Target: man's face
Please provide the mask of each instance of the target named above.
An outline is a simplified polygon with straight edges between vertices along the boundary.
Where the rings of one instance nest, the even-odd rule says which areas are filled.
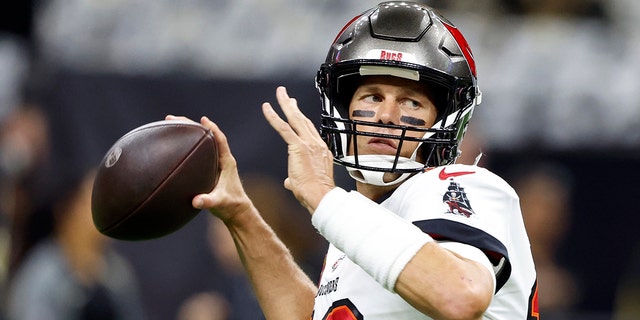
[[[390,76],[369,76],[364,78],[362,82],[355,92],[350,103],[349,114],[351,119],[382,124],[390,124],[426,128],[431,127],[435,122],[437,111],[429,91],[424,85],[412,80]],[[396,139],[392,139],[364,136],[358,135],[357,139],[358,155],[372,154],[395,155],[400,141]],[[370,132],[399,135],[403,132],[399,129],[395,129],[358,125],[356,130]],[[405,141],[402,145],[401,156],[410,158],[417,147],[418,142]],[[406,136],[421,137],[425,133],[408,131]],[[353,154],[353,142],[350,146],[349,154]]]

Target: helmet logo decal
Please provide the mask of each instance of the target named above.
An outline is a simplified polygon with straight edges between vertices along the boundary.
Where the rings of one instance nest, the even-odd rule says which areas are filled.
[[[372,49],[367,52],[366,58],[369,59],[385,60],[411,62],[415,63],[417,60],[414,54],[406,52],[396,51],[384,49]]]
[[[443,201],[448,207],[447,213],[468,217],[469,217],[475,213],[472,208],[469,200],[463,188],[456,182],[451,177],[449,186],[443,197]]]
[[[460,31],[455,27],[446,23],[443,20],[443,25],[447,28],[456,41],[469,65],[469,66],[474,77],[477,77],[476,72],[476,67],[472,52],[470,47],[468,43]]]
[[[383,60],[389,60],[402,61],[403,52],[392,52],[384,50],[381,50],[380,55],[380,59]]]

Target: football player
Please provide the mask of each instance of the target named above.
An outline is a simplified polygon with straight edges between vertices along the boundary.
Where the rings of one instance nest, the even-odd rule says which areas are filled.
[[[284,119],[268,103],[262,104],[265,117],[288,145],[289,161],[288,175],[284,184],[310,212],[312,223],[330,244],[320,281],[316,286],[295,263],[287,249],[266,224],[244,192],[224,134],[205,116],[200,122],[212,130],[220,146],[221,177],[212,193],[195,196],[194,207],[208,209],[225,222],[233,237],[266,318],[271,319],[472,319],[538,319],[536,273],[516,193],[506,182],[486,169],[473,165],[454,164],[469,120],[481,97],[476,80],[476,69],[471,50],[459,30],[432,8],[412,2],[384,2],[354,18],[339,33],[317,75],[316,82],[323,101],[321,131],[299,110],[295,99],[288,96],[285,88],[277,87],[276,94]],[[344,165],[356,182],[356,190],[348,191],[336,186],[333,177],[333,163]]]

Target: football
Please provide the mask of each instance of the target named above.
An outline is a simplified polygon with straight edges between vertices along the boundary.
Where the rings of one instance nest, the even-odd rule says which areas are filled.
[[[192,207],[192,200],[195,195],[210,192],[214,187],[218,178],[218,151],[215,139],[210,130],[195,122],[179,120],[164,120],[146,124],[130,131],[116,141],[103,158],[97,170],[92,192],[91,204],[92,216],[95,227],[103,234],[116,239],[127,240],[144,240],[158,238],[177,231],[195,217],[201,211]]]

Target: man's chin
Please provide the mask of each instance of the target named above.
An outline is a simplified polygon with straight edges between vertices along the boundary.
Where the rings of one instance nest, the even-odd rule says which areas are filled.
[[[396,173],[392,173],[386,172],[388,173],[384,173],[383,178],[383,180],[385,183],[390,182],[395,180],[401,176],[401,174]]]

